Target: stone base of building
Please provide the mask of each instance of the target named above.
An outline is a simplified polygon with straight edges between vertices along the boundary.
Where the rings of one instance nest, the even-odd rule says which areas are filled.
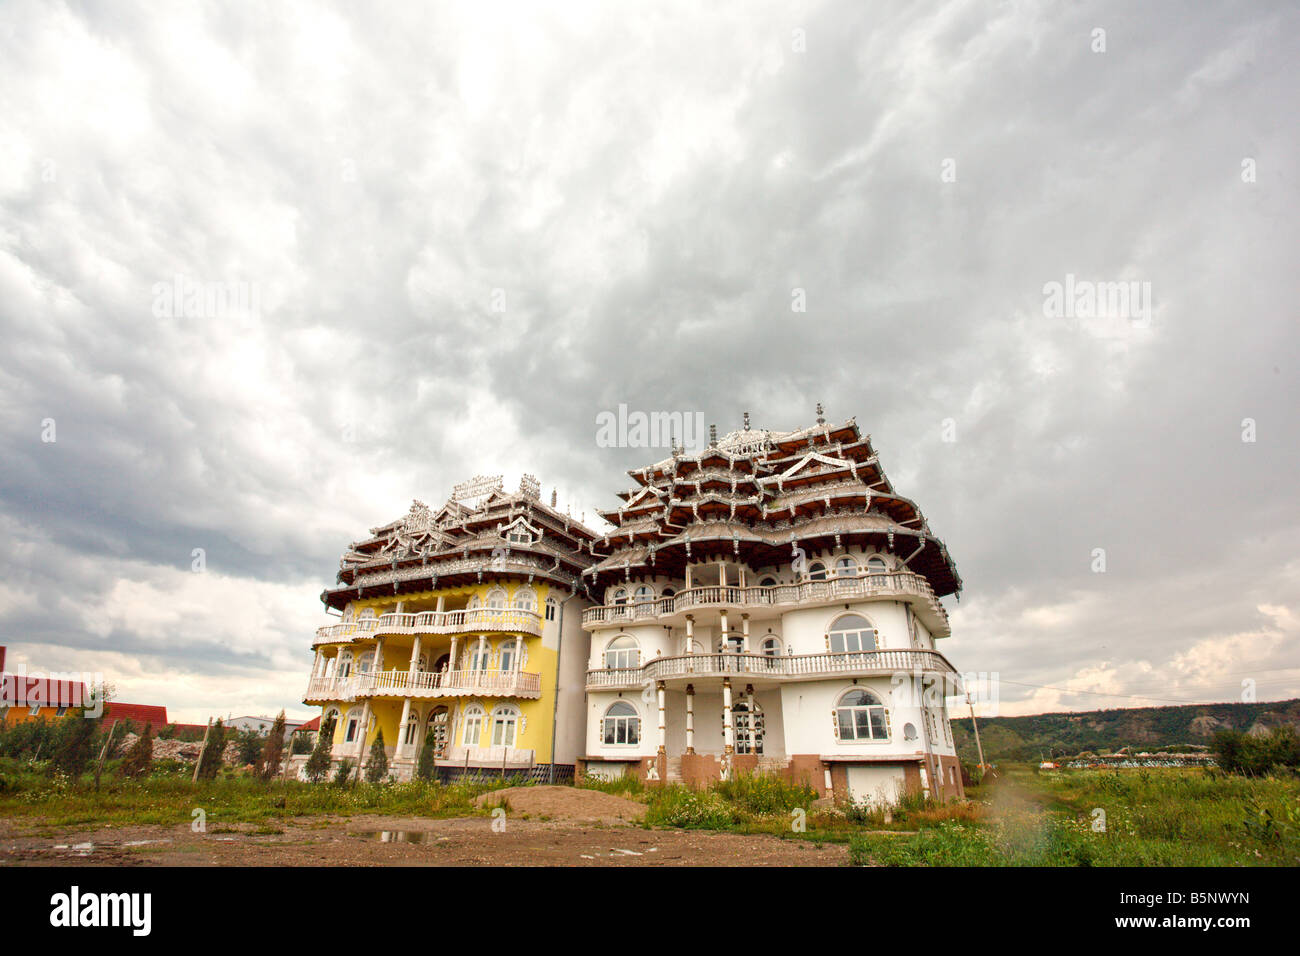
[[[940,800],[960,799],[965,796],[958,757],[935,755],[928,762],[921,756],[901,756],[896,759],[871,761],[825,760],[818,754],[797,754],[784,758],[784,765],[777,765],[773,758],[749,754],[734,754],[727,758],[716,754],[685,753],[675,757],[661,755],[620,760],[597,757],[578,758],[576,774],[613,778],[626,774],[636,776],[648,785],[679,783],[694,788],[704,788],[728,776],[761,772],[778,774],[792,783],[811,787],[820,798],[829,798],[838,803],[851,800],[850,768],[892,769],[902,774],[901,793],[916,794],[928,789],[931,797]],[[922,767],[927,767],[923,780]]]

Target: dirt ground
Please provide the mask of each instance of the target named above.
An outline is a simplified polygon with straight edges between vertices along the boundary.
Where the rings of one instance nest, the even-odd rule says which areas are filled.
[[[223,828],[214,826],[205,834],[191,832],[188,822],[172,826],[132,826],[83,830],[47,827],[38,820],[0,820],[0,865],[104,866],[165,865],[196,866],[257,865],[549,866],[839,866],[848,860],[845,846],[833,844],[817,846],[805,840],[700,831],[650,830],[628,825],[540,819],[512,804],[504,820],[476,817],[438,820],[373,816],[295,818],[258,827]]]
[[[599,791],[547,785],[509,788],[482,794],[474,801],[478,807],[509,807],[508,816],[518,815],[556,821],[612,824],[631,823],[643,817],[646,807],[641,803]]]

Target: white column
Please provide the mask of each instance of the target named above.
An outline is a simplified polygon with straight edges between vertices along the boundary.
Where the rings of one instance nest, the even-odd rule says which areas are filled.
[[[694,735],[693,712],[694,689],[693,684],[688,684],[686,688],[686,753],[690,754],[694,754]]]
[[[316,648],[315,657],[311,674],[311,678],[314,679],[318,676],[321,663],[323,658],[321,648]]]
[[[724,652],[728,649],[727,645],[729,634],[727,611],[724,608],[720,613],[721,619],[720,623],[721,627],[721,633],[722,647]]]
[[[409,663],[408,673],[414,675],[418,669],[421,646],[421,636],[417,634],[414,638],[411,656]]]
[[[686,654],[693,654],[693,648],[694,642],[693,638],[694,630],[694,622],[693,615],[688,614],[686,617],[686,643],[687,645]]]
[[[357,756],[357,764],[359,769],[365,754],[365,747],[368,725],[370,721],[371,711],[371,704],[369,700],[366,700],[363,706],[363,710],[358,731]]]
[[[724,755],[730,755],[734,753],[734,745],[735,735],[732,708],[731,682],[729,678],[723,678],[723,686],[724,732]]]
[[[404,698],[403,707],[399,723],[398,736],[394,746],[394,755],[395,759],[400,759],[404,756],[405,740],[407,723],[410,715],[411,701],[410,697]]]
[[[742,639],[742,652],[746,654],[750,653],[750,641],[749,643],[750,632],[749,613],[742,613],[742,628],[743,632]]]
[[[658,720],[658,745],[657,754],[666,754],[666,720],[665,705],[666,689],[663,681],[657,681]]]

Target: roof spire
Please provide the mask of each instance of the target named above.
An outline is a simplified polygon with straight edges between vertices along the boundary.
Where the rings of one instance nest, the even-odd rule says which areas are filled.
[[[750,414],[747,410],[743,413],[744,427],[744,431],[749,431],[751,427],[750,422]]]
[[[824,410],[822,403],[818,402],[816,406],[817,418],[817,425],[825,425]]]
[[[557,504],[557,490],[554,486],[551,494],[550,505],[553,508],[555,508]]]
[[[716,424],[710,424],[710,447],[716,447],[718,442],[717,435],[717,428]]]

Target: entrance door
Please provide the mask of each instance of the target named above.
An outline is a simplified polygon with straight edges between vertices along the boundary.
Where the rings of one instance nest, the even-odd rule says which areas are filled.
[[[448,709],[444,706],[438,706],[430,718],[433,731],[433,738],[434,756],[439,759],[446,758],[449,740],[448,729]]]
[[[735,735],[735,752],[739,754],[763,754],[764,722],[763,713],[756,700],[752,695],[746,695],[739,698],[733,706],[732,710]]]

